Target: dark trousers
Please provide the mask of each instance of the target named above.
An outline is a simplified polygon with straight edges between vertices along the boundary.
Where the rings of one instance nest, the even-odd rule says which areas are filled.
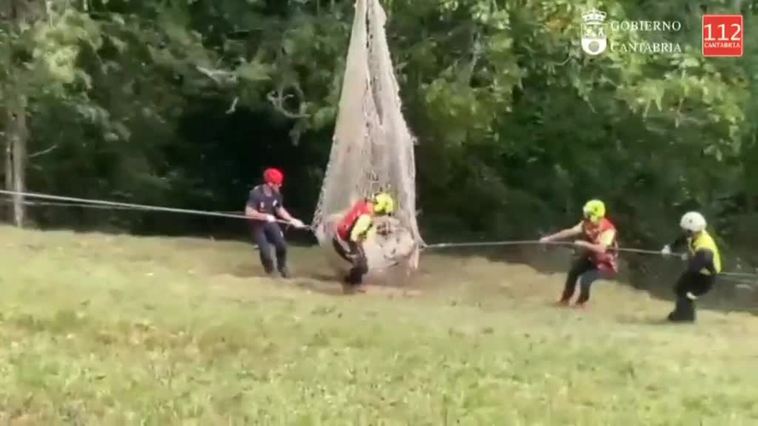
[[[593,283],[599,279],[606,278],[610,275],[600,271],[596,266],[588,257],[581,257],[574,261],[567,275],[561,299],[561,302],[568,302],[573,295],[577,284],[580,284],[580,293],[577,299],[576,303],[581,304],[587,302],[590,297],[590,288]]]
[[[352,241],[347,241],[347,250],[339,240],[335,237],[332,241],[333,246],[338,255],[352,264],[352,267],[345,278],[346,284],[355,285],[362,285],[363,277],[368,271],[368,262],[362,247],[358,244]]]
[[[706,275],[690,271],[685,271],[678,279],[674,287],[674,292],[676,296],[676,301],[674,310],[670,313],[668,319],[672,321],[695,321],[695,299],[700,296],[708,293],[711,289],[715,281],[715,277],[711,275]]]
[[[276,255],[276,266],[279,271],[286,271],[287,263],[287,245],[282,231],[278,223],[266,222],[252,225],[252,234],[255,242],[259,249],[260,260],[267,274],[274,272],[274,260],[272,256],[272,245]]]

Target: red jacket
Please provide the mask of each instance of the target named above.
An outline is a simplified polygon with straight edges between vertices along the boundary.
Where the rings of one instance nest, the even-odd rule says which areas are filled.
[[[349,241],[352,229],[358,219],[364,215],[373,215],[373,204],[364,200],[356,203],[346,215],[342,219],[338,224],[337,229],[337,236],[344,241]]]
[[[604,253],[590,252],[590,260],[596,265],[599,270],[614,273],[618,272],[618,264],[617,237],[615,234],[613,240]],[[595,244],[601,244],[599,237],[606,231],[610,230],[617,231],[615,226],[608,218],[603,218],[598,224],[594,224],[588,221],[583,221],[582,226],[585,236],[590,243]]]

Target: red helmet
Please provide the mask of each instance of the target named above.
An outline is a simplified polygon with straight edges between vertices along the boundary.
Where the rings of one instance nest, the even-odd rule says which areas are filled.
[[[284,176],[282,172],[278,169],[274,168],[269,168],[264,171],[263,177],[266,184],[283,185]]]

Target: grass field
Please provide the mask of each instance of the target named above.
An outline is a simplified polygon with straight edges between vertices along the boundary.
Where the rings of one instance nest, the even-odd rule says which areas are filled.
[[[591,310],[579,311],[549,307],[558,293],[564,276],[539,274],[527,266],[490,262],[480,258],[459,259],[425,255],[418,298],[399,298],[372,295],[344,296],[329,294],[335,286],[309,277],[323,273],[319,256],[310,249],[295,249],[291,257],[299,278],[289,281],[258,278],[257,254],[246,244],[187,239],[138,238],[61,232],[33,232],[0,227],[2,296],[0,302],[0,418],[12,424],[151,424],[437,425],[450,424],[558,425],[758,425],[758,318],[751,315],[701,311],[697,325],[670,325],[657,323],[671,308],[670,304],[609,282],[595,288]]]

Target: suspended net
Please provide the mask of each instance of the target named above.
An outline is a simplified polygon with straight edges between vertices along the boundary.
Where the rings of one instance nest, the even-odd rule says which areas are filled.
[[[333,266],[345,271],[349,264],[337,256],[332,246],[336,224],[355,202],[380,190],[386,191],[392,195],[396,204],[394,217],[377,218],[377,228],[384,231],[377,233],[375,238],[365,242],[364,246],[368,260],[370,280],[397,279],[399,274],[406,276],[418,267],[419,250],[423,243],[417,226],[416,213],[414,138],[411,134],[402,115],[398,84],[395,78],[385,32],[386,15],[378,0],[356,0],[355,15],[347,58],[332,148],[313,222],[319,243],[330,256]]]

